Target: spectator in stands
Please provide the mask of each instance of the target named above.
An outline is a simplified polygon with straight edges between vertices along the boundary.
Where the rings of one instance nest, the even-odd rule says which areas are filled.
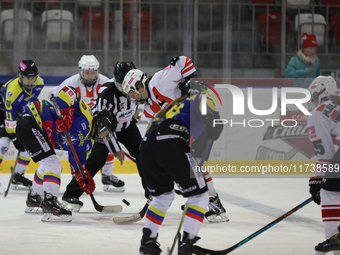
[[[303,43],[302,48],[297,51],[296,55],[291,58],[286,69],[286,78],[293,78],[294,82],[294,87],[303,87],[308,88],[313,79],[320,75],[320,65],[319,60],[316,55],[316,52],[318,45],[315,35],[313,34],[308,35],[306,32],[302,34]]]

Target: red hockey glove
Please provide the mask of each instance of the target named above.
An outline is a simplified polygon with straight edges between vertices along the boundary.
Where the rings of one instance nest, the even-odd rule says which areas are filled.
[[[67,130],[71,128],[75,111],[75,108],[67,108],[63,109],[60,109],[60,111],[63,117],[61,120],[57,120],[56,123],[56,129],[58,133],[60,133]]]
[[[83,166],[83,170],[86,178],[86,181],[84,181],[83,177],[81,174],[79,169],[77,170],[75,174],[75,178],[80,187],[86,194],[90,194],[94,192],[95,188],[95,183],[89,171]],[[87,183],[86,185],[84,184]]]
[[[316,204],[320,205],[320,192],[322,181],[323,178],[319,176],[313,176],[315,177],[311,177],[309,181],[309,187],[310,187],[309,191],[312,196],[313,200]]]

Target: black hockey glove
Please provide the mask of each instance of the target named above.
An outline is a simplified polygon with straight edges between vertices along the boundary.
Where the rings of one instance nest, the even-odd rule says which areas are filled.
[[[179,59],[178,55],[177,57],[172,58],[170,62],[171,65],[174,66],[175,66],[176,63]]]
[[[15,147],[18,151],[23,151],[21,152],[25,151],[25,149],[22,144],[21,144],[16,136],[13,138],[12,137],[12,141]]]
[[[205,126],[204,131],[202,134],[206,136],[207,136],[208,140],[215,141],[219,138],[222,131],[224,125],[218,124],[213,127],[214,121],[214,119],[219,119],[219,114],[214,114],[208,113],[208,114],[204,116],[204,120]]]
[[[309,188],[310,186],[309,192],[312,196],[313,200],[316,204],[320,205],[320,191],[323,177],[314,176],[309,179]]]

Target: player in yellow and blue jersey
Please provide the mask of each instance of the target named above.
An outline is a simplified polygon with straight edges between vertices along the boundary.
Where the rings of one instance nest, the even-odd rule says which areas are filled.
[[[179,98],[170,103],[157,114],[156,117],[149,125],[140,147],[140,161],[148,190],[152,196],[152,200],[145,216],[145,224],[141,241],[140,254],[152,254],[157,255],[162,252],[157,241],[158,231],[171,204],[175,197],[174,182],[177,185],[180,192],[187,200],[187,209],[183,223],[183,228],[184,232],[183,237],[178,246],[178,255],[195,254],[193,245],[199,238],[197,236],[204,219],[206,208],[209,202],[209,196],[206,181],[202,172],[197,170],[197,164],[195,158],[192,157],[190,144],[194,145],[197,140],[206,138],[206,141],[216,141],[223,129],[223,125],[219,125],[215,128],[212,127],[212,119],[219,119],[219,114],[211,99],[207,100],[207,110],[208,114],[203,116],[200,111],[201,103],[201,96],[203,91],[198,89],[199,86],[204,86],[199,82],[191,80],[185,83],[190,83],[190,91],[185,89],[189,87],[189,85],[183,87],[182,92],[185,96]],[[193,91],[196,91],[190,97],[188,94]],[[205,146],[207,152],[211,146]],[[203,160],[207,159],[203,156]]]
[[[0,112],[0,164],[1,164],[5,155],[9,148],[11,139],[16,148],[20,153],[16,167],[14,170],[12,181],[12,189],[21,189],[32,185],[32,181],[23,176],[31,157],[28,154],[17,139],[16,134],[16,127],[18,119],[21,118],[24,113],[26,104],[35,101],[39,96],[44,85],[43,81],[39,75],[38,69],[35,63],[31,60],[22,60],[19,65],[18,72],[18,77],[10,80],[2,86],[1,98],[2,100],[2,108]]]
[[[90,153],[94,139],[101,138],[105,138],[114,132],[117,125],[116,119],[106,111],[102,111],[93,117],[90,107],[83,101],[78,93],[73,87],[65,86],[60,91],[55,99],[63,119],[59,119],[56,111],[51,103],[46,100],[42,100],[29,103],[26,107],[26,112],[22,118],[18,121],[17,130],[18,138],[22,145],[28,152],[34,162],[39,162],[40,165],[35,174],[31,190],[28,195],[26,202],[27,207],[25,212],[30,213],[36,213],[39,208],[43,208],[43,216],[42,221],[71,221],[72,217],[72,213],[61,206],[57,199],[60,188],[60,177],[62,170],[62,165],[58,159],[54,149],[64,150],[68,151],[69,160],[72,174],[85,193],[90,194],[95,190],[95,184],[91,175],[84,166],[83,168],[87,181],[84,180],[78,168],[78,164],[66,139],[64,131],[68,131],[81,164],[85,165],[87,158]],[[44,193],[44,200],[42,197]]]

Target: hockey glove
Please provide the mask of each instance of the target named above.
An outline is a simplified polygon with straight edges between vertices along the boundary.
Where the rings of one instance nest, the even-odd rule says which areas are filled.
[[[83,170],[86,178],[85,182],[81,173],[79,169],[77,170],[75,174],[75,178],[80,187],[86,194],[90,194],[94,192],[95,188],[95,183],[89,171],[83,166]]]
[[[208,139],[208,140],[215,141],[219,138],[222,131],[224,125],[219,124],[215,124],[215,128],[213,125],[214,123],[214,119],[219,119],[219,115],[218,113],[212,114],[213,113],[208,113],[208,114],[204,116],[204,122],[205,124],[204,133],[202,133],[202,135],[206,135]]]
[[[312,196],[313,200],[316,204],[320,205],[320,192],[322,181],[323,178],[321,177],[315,176],[310,178],[309,183],[310,188],[309,191]]]
[[[176,63],[179,59],[178,55],[177,57],[172,58],[170,62],[171,65],[174,66],[175,66]]]
[[[61,120],[57,120],[56,123],[56,129],[58,133],[60,133],[64,131],[68,130],[71,128],[75,111],[75,108],[66,108],[64,109],[60,109],[60,111],[63,117]]]
[[[12,137],[12,141],[14,145],[17,150],[22,152],[26,150],[25,149],[16,136],[13,138]]]

